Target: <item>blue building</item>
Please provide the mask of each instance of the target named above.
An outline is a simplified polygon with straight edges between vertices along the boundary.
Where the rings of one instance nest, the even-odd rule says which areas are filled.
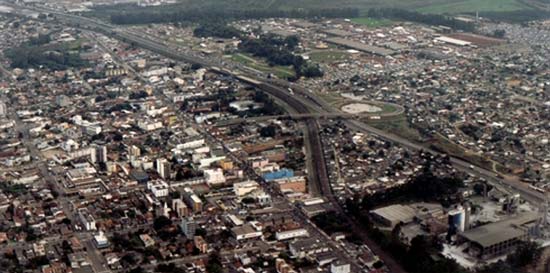
[[[284,168],[277,171],[266,173],[261,176],[267,181],[270,181],[283,178],[289,178],[294,176],[294,174],[293,170]]]

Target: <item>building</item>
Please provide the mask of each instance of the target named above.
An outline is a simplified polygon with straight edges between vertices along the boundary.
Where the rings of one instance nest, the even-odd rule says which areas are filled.
[[[156,170],[160,177],[164,179],[168,179],[170,178],[171,166],[169,162],[164,158],[160,158],[156,160]]]
[[[140,234],[139,237],[143,243],[146,248],[149,247],[151,247],[155,245],[155,240],[151,238],[148,234]]]
[[[195,232],[197,227],[197,223],[195,221],[192,217],[184,217],[186,218],[182,218],[180,225],[181,228],[183,233],[184,233],[187,238],[192,238],[195,236]]]
[[[334,261],[336,262],[331,263],[330,269],[330,273],[350,273],[350,264],[348,263],[343,262],[339,261]]]
[[[91,162],[94,163],[105,163],[108,161],[107,154],[107,147],[104,145],[96,145],[96,146],[91,149],[93,149],[91,153]]]
[[[277,258],[275,262],[275,266],[277,273],[297,273],[286,261],[280,258]]]
[[[380,47],[369,45],[351,40],[343,38],[337,37],[332,37],[334,38],[329,38],[325,40],[328,43],[334,44],[340,46],[357,50],[362,51],[367,53],[384,57],[396,54],[396,52],[392,50]]]
[[[520,242],[528,239],[530,235],[535,233],[537,223],[540,217],[535,213],[524,213],[515,217],[505,220],[488,224],[474,228],[458,234],[460,240],[469,243],[469,255],[483,259],[488,259],[499,256],[504,255],[514,249],[516,245]]]
[[[147,182],[147,189],[151,191],[156,198],[160,198],[168,196],[169,192],[169,187],[167,183],[165,181],[161,180],[153,180],[155,181],[151,181]]]
[[[89,231],[97,229],[95,219],[89,212],[88,209],[84,208],[80,208],[79,210],[78,208],[78,216],[81,223],[84,229]]]
[[[304,193],[307,191],[306,184],[306,180],[304,176],[296,176],[294,177],[278,179],[274,180],[274,181],[281,192],[287,192]]]
[[[462,232],[465,230],[466,222],[466,213],[465,209],[461,206],[458,207],[448,212],[448,218],[449,228],[457,231]]]
[[[141,154],[141,149],[138,147],[134,145],[133,145],[128,148],[128,153],[130,156],[131,157],[139,157]]]
[[[261,176],[267,181],[271,181],[279,179],[288,178],[295,176],[293,170],[284,168],[282,169],[266,173]]]
[[[248,181],[234,183],[233,186],[234,193],[239,197],[241,197],[254,191],[258,189],[259,189],[259,184],[255,181],[250,180]]]
[[[288,230],[284,231],[276,232],[275,236],[278,241],[287,240],[302,237],[308,237],[309,235],[308,231],[306,229],[302,228],[299,228],[297,229]]]
[[[7,107],[5,103],[1,101],[0,102],[0,117],[6,117],[7,113]]]
[[[326,241],[322,241],[316,238],[308,238],[304,239],[298,240],[289,243],[289,249],[292,256],[298,258],[303,258],[310,255],[326,252],[330,251],[330,247]]]
[[[172,202],[172,210],[176,213],[178,217],[186,217],[190,215],[190,212],[188,207],[182,200],[178,198],[179,199],[173,199]]]
[[[203,209],[203,203],[201,199],[189,188],[185,187],[182,193],[182,196],[187,205],[194,211],[192,212],[201,212]]]
[[[197,249],[202,253],[207,253],[208,251],[208,245],[207,243],[202,236],[194,236],[194,244]]]
[[[110,244],[107,237],[105,236],[103,232],[100,231],[99,234],[94,236],[94,242],[97,248],[100,249],[106,248],[110,246]]]
[[[210,169],[204,170],[204,174],[205,180],[206,181],[208,185],[217,185],[225,183],[226,181],[224,174],[222,169],[218,168],[219,169]]]
[[[65,95],[59,95],[57,96],[56,97],[56,104],[61,107],[65,107],[70,105],[71,104],[71,100]]]
[[[398,204],[397,205],[393,205],[376,209],[371,211],[370,214],[374,220],[385,226],[393,228],[396,225],[400,223],[406,224],[412,222],[415,216],[416,216],[416,212],[414,208]]]
[[[233,227],[231,230],[232,234],[233,234],[237,241],[244,240],[253,239],[258,238],[262,236],[262,231],[250,224],[245,224],[245,225]]]

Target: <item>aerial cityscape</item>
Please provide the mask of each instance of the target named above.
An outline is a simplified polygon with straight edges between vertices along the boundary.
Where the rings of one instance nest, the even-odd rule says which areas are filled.
[[[173,0],[0,0],[0,272],[83,273],[201,272],[212,273],[383,273],[497,273],[550,272],[550,4],[549,0],[421,0],[271,1]]]

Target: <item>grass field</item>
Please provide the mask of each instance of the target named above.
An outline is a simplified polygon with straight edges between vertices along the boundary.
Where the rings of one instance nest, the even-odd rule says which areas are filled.
[[[423,140],[419,132],[410,126],[408,122],[404,116],[400,116],[388,120],[386,119],[377,121],[375,120],[369,120],[367,123],[372,126],[379,129],[402,137],[416,141],[421,141]]]
[[[377,19],[366,17],[360,17],[356,18],[352,18],[351,21],[354,23],[374,28],[379,27],[387,26],[392,24],[392,20],[382,19]]]
[[[478,11],[483,12],[483,11],[502,12],[521,10],[529,9],[529,7],[517,0],[464,0],[460,1],[453,1],[446,3],[435,4],[420,8],[417,9],[418,11],[426,13],[455,13],[474,12]]]
[[[240,53],[236,54],[231,55],[231,59],[236,62],[238,62],[253,69],[255,69],[267,73],[272,73],[278,77],[284,79],[295,76],[295,73],[291,66],[269,66],[264,62],[260,60],[254,58],[248,55]]]

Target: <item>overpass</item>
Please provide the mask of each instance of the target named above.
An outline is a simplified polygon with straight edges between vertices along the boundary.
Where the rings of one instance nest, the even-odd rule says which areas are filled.
[[[247,117],[231,119],[223,120],[218,121],[215,126],[220,127],[240,124],[254,122],[260,122],[274,119],[283,120],[300,120],[317,119],[315,120],[324,119],[355,119],[372,118],[372,115],[364,114],[337,113],[336,113],[305,113],[301,114],[291,114],[275,115],[265,116]]]

